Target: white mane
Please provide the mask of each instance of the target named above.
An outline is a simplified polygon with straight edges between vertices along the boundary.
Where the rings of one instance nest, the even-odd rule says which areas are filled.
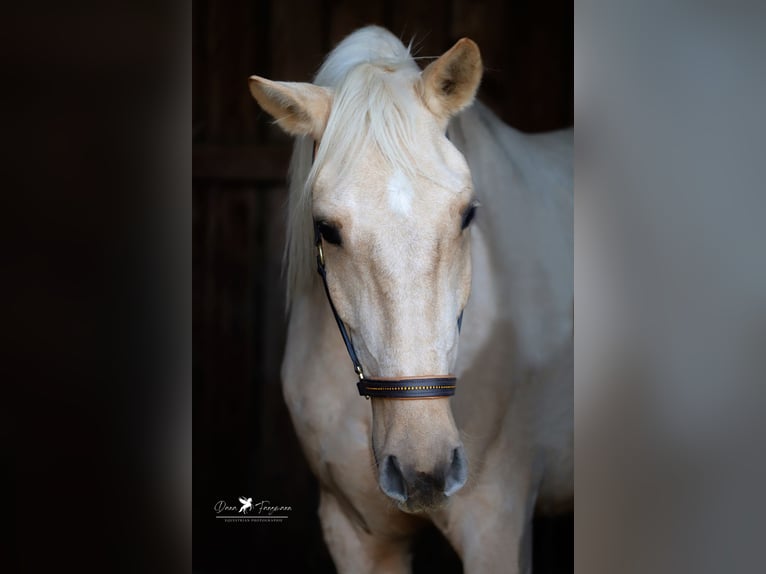
[[[412,87],[420,73],[420,69],[402,42],[385,29],[374,25],[359,30],[347,37],[329,54],[315,78],[315,84],[334,88],[334,99],[326,128],[312,165],[313,141],[305,137],[296,140],[290,166],[287,238],[285,260],[287,272],[287,307],[297,292],[309,285],[315,275],[312,205],[312,188],[315,177],[330,157],[347,158],[365,146],[374,145],[385,160],[405,171],[416,169],[406,151],[415,145],[413,127],[416,101]]]

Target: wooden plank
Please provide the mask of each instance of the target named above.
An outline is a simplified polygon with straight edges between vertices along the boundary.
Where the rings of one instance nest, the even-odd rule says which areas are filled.
[[[322,25],[322,6],[320,2],[306,2],[302,0],[281,0],[272,4],[271,18],[270,69],[271,79],[278,80],[307,82],[311,81],[324,56]]]
[[[412,40],[412,53],[417,57],[437,57],[449,48],[451,44],[450,40],[451,22],[450,15],[451,5],[440,0],[424,0],[420,1],[404,0],[389,0],[388,15],[388,24],[390,31],[396,35],[407,45]],[[420,67],[425,67],[431,59],[419,60]]]
[[[231,185],[225,194],[214,185],[205,187],[198,186],[194,194],[194,202],[197,212],[193,250],[197,273],[194,291],[194,305],[195,393],[204,398],[205,417],[194,423],[205,435],[205,448],[196,451],[209,462],[201,467],[214,487],[224,488],[246,472],[249,454],[256,444],[248,428],[248,421],[252,419],[253,391],[251,383],[254,362],[252,352],[253,329],[251,288],[254,244],[249,223],[251,215],[257,211],[257,197],[249,188]],[[217,453],[222,453],[230,464],[224,469],[217,469],[211,474],[209,468]]]
[[[209,99],[206,130],[209,136],[208,141],[216,143],[228,143],[255,142],[253,131],[258,127],[254,117],[258,110],[254,105],[247,86],[247,79],[251,72],[254,34],[251,19],[254,8],[253,3],[246,0],[229,0],[225,2],[208,2],[207,78]]]
[[[208,0],[206,4],[206,39],[204,43],[205,49],[205,67],[204,72],[206,80],[204,100],[206,107],[204,131],[206,140],[215,140],[221,132],[221,104],[223,83],[220,75],[220,71],[216,64],[218,54],[220,50],[218,41],[221,15],[220,16],[221,3]]]
[[[329,37],[331,49],[354,30],[367,25],[374,24],[385,26],[385,8],[383,0],[370,0],[362,2],[355,0],[330,0],[328,3],[331,11]]]
[[[509,109],[508,123],[525,131],[543,131],[563,127],[571,115],[573,85],[572,81],[573,51],[573,8],[571,2],[557,0],[543,4],[537,3],[514,3],[507,14],[508,38],[504,60],[508,64],[509,70],[504,88],[510,97],[512,105]],[[569,67],[570,73],[563,73]]]
[[[454,41],[462,37],[469,37],[477,43],[481,51],[485,70],[479,94],[479,98],[504,120],[508,121],[509,111],[512,106],[509,84],[509,65],[506,46],[514,41],[507,27],[508,12],[512,9],[509,3],[503,0],[453,0],[451,34]]]
[[[303,82],[311,81],[324,56],[322,21],[322,2],[306,2],[302,0],[281,0],[272,4],[271,12],[270,41],[269,53],[270,61],[270,79],[286,81]],[[290,142],[291,138],[272,122],[266,114],[261,114],[261,121],[267,125],[267,141],[271,143],[283,143]]]
[[[261,182],[285,182],[291,153],[291,147],[287,145],[277,146],[224,146],[199,144],[193,147],[192,175],[194,179],[208,179],[228,181]]]
[[[479,97],[508,124],[524,131],[543,131],[571,125],[573,92],[573,51],[572,44],[573,10],[571,2],[560,0],[544,3],[506,2],[502,0],[453,0],[452,33],[454,37],[469,36],[479,44],[485,65],[485,72]]]
[[[267,280],[267,287],[262,300],[263,310],[259,325],[269,335],[263,339],[260,351],[263,384],[279,384],[282,358],[286,332],[286,284],[282,269],[282,257],[286,241],[286,230],[287,212],[285,199],[288,193],[287,187],[278,186],[270,189],[263,194],[263,208],[267,216],[261,239],[264,250],[261,258],[257,263],[259,271]]]

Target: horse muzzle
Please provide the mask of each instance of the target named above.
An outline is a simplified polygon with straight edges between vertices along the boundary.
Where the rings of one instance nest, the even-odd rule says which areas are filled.
[[[445,464],[440,465],[428,472],[421,471],[403,464],[397,456],[393,455],[385,456],[379,468],[379,484],[382,491],[390,498],[396,501],[401,509],[408,512],[420,512],[438,509],[445,504],[450,496],[460,490],[467,480],[467,462],[462,445],[452,450],[451,459]]]

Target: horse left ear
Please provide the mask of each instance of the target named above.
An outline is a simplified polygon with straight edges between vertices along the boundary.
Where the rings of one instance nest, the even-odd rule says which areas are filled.
[[[435,61],[428,65],[422,73],[420,83],[421,94],[428,108],[438,117],[445,121],[472,103],[481,80],[483,69],[480,51],[476,43],[467,38],[462,38],[454,46]]]

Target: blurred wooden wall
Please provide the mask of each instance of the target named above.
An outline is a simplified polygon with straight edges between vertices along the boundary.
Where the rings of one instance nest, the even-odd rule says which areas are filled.
[[[571,2],[380,0],[323,0],[312,2],[293,0],[193,0],[193,138],[194,512],[195,570],[201,572],[240,572],[248,568],[261,572],[332,571],[316,522],[316,485],[304,463],[281,395],[279,372],[285,329],[283,284],[280,273],[284,231],[285,178],[291,143],[262,113],[249,94],[247,79],[252,73],[278,80],[310,81],[326,53],[346,35],[361,26],[373,23],[385,26],[406,42],[413,38],[416,56],[439,56],[463,35],[473,38],[481,48],[486,69],[480,95],[508,124],[524,131],[542,131],[573,125],[573,7]],[[220,524],[213,518],[212,505],[219,499],[235,500],[243,495],[293,506],[292,517],[283,525]]]

